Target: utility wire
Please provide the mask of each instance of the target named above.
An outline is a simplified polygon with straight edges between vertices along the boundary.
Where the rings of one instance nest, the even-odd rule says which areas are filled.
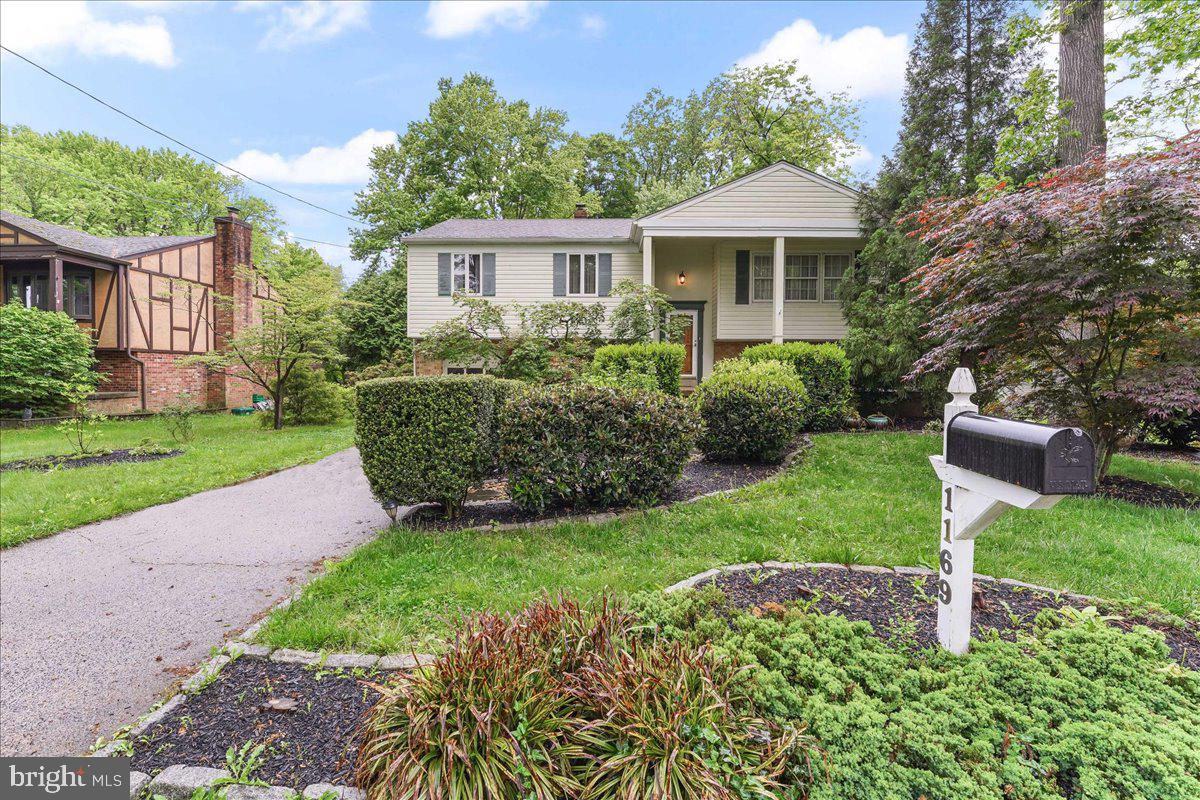
[[[21,54],[4,45],[0,45],[1,49],[15,56],[62,83],[78,91],[100,104],[121,115],[142,127],[159,135],[195,154],[247,180],[305,205],[348,221],[357,222],[360,221],[311,202],[254,178],[190,146],[115,106]]]
[[[14,158],[28,163],[43,169],[55,172],[81,181],[89,184],[121,192],[145,201],[165,206],[178,211],[191,212],[175,203],[170,201],[152,197],[118,186],[99,181],[23,156],[9,152],[0,152],[0,158]],[[349,249],[349,245],[340,244],[309,238],[287,233],[288,238],[319,244]]]

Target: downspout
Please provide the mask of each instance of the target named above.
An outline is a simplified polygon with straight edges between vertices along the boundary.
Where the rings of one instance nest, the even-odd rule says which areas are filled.
[[[147,410],[146,363],[139,358],[133,355],[128,328],[129,321],[128,304],[129,300],[127,272],[128,264],[119,266],[118,277],[121,302],[117,310],[122,312],[118,330],[122,333],[125,345],[124,349],[128,358],[139,366],[139,385],[140,407],[143,412]]]

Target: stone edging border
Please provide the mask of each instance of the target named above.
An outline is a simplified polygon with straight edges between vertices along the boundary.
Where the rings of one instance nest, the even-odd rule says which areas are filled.
[[[252,641],[271,614],[286,608],[305,591],[302,587],[269,608],[260,619],[252,624],[234,639],[221,646],[215,655],[203,662],[195,672],[180,684],[179,689],[125,730],[117,732],[110,741],[87,755],[91,757],[118,757],[124,743],[140,736],[213,681],[225,666],[240,658],[268,660],[274,662],[346,669],[361,668],[365,669],[406,670],[434,662],[437,656],[423,653],[376,655],[349,652],[327,653],[263,646]],[[229,777],[227,770],[181,765],[169,766],[152,779],[147,773],[132,771],[130,775],[130,798],[136,798],[148,789],[151,796],[161,795],[169,800],[189,800],[195,790]],[[225,800],[289,800],[299,797],[309,800],[332,797],[338,800],[361,800],[362,792],[353,787],[322,783],[310,785],[300,793],[288,787],[228,784]]]
[[[486,524],[448,530],[443,532],[500,532],[527,529],[534,529],[570,523],[600,524],[614,520],[630,518],[653,511],[696,502],[709,498],[728,494],[774,478],[793,466],[812,445],[811,435],[803,434],[797,439],[797,444],[779,465],[776,471],[762,480],[729,489],[720,489],[680,500],[668,502],[646,508],[634,508],[617,511],[570,515],[514,523]],[[403,526],[414,513],[432,504],[423,503],[412,506],[402,515],[398,515],[395,524]],[[430,530],[439,534],[442,530]]]
[[[937,571],[923,567],[910,567],[906,566],[888,567],[820,562],[791,562],[765,561],[739,564],[711,569],[697,574],[671,585],[662,591],[667,594],[694,588],[698,585],[720,575],[747,571],[776,570],[825,569],[888,575],[889,574],[911,576],[935,576]],[[1042,592],[1082,602],[1095,603],[1104,602],[1102,598],[1075,593],[1007,578],[1000,578],[974,573],[974,581],[996,583],[1004,586]]]

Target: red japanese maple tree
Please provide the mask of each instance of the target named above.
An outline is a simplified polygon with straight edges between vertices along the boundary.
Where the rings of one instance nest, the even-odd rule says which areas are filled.
[[[915,235],[931,248],[931,260],[908,277],[933,305],[927,335],[938,344],[915,365],[914,373],[955,365],[963,352],[978,353],[999,385],[1020,388],[1013,396],[1026,412],[1062,424],[1077,424],[1090,432],[1097,447],[1097,478],[1106,474],[1116,442],[1131,433],[1145,416],[1160,417],[1200,409],[1200,132],[1194,132],[1161,151],[1108,159],[1098,156],[1005,194],[932,201],[908,218]]]

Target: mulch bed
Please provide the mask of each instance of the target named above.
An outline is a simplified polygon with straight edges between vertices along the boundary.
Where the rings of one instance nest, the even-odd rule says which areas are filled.
[[[1165,445],[1142,442],[1136,442],[1128,447],[1124,452],[1129,455],[1148,459],[1170,461],[1176,461],[1189,464],[1200,465],[1200,450],[1190,447],[1183,449],[1179,449]]]
[[[469,493],[467,502],[459,516],[454,519],[445,518],[440,507],[433,505],[420,507],[408,516],[404,523],[411,528],[448,531],[493,524],[530,523],[589,513],[597,513],[619,509],[588,509],[566,508],[550,509],[540,514],[523,512],[507,499],[505,480],[501,478],[486,482],[482,487]],[[667,504],[689,500],[711,492],[736,489],[762,481],[780,472],[807,445],[805,440],[782,465],[713,462],[695,455],[685,466],[680,478],[664,497]]]
[[[189,699],[135,741],[132,768],[152,775],[173,764],[224,768],[227,748],[248,742],[267,743],[263,766],[252,776],[273,785],[290,787],[299,790],[313,783],[351,784],[355,757],[353,738],[361,717],[379,696],[364,681],[386,679],[386,673],[353,673],[337,670],[322,670],[303,665],[242,658],[227,666],[209,686]],[[291,699],[297,702],[293,711],[269,711],[265,705],[270,698]]]
[[[1095,496],[1119,500],[1146,507],[1194,510],[1200,509],[1200,495],[1184,491],[1168,486],[1118,475],[1107,475],[1099,485]]]
[[[760,614],[779,610],[766,603],[789,605],[803,602],[824,613],[838,613],[849,619],[869,622],[881,639],[924,647],[937,645],[936,575],[924,577],[827,569],[805,568],[724,573],[710,581],[720,587],[735,606]],[[972,621],[972,636],[977,638],[994,629],[1002,638],[1013,640],[1019,630],[1029,628],[1038,612],[1045,608],[1086,607],[1089,603],[1049,593],[976,579]],[[1174,660],[1191,669],[1200,669],[1200,624],[1135,614],[1100,604],[1099,611],[1121,617],[1108,622],[1127,631],[1140,623],[1163,633]]]
[[[7,462],[0,465],[0,472],[24,469],[32,469],[42,471],[48,471],[52,469],[70,469],[88,466],[156,461],[181,455],[184,450],[177,449],[159,453],[149,453],[137,452],[133,449],[119,449],[105,453],[83,456],[50,456]]]

